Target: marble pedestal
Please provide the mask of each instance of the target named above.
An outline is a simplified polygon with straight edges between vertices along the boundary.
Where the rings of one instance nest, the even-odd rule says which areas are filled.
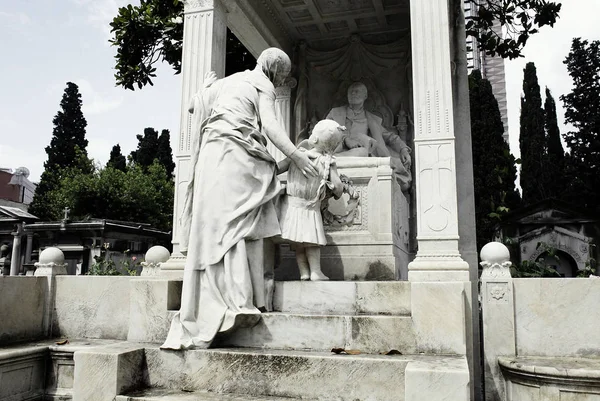
[[[351,225],[347,226],[325,226],[329,245],[321,248],[322,271],[333,280],[384,280],[407,279],[407,266],[412,257],[409,251],[409,204],[406,196],[395,181],[389,158],[338,157],[337,162],[339,173],[348,177],[359,194],[360,202]],[[291,280],[298,279],[299,275],[294,253],[287,244],[280,244],[277,259],[275,274],[276,280]],[[332,202],[331,211],[335,208],[339,211],[345,207],[345,200]]]

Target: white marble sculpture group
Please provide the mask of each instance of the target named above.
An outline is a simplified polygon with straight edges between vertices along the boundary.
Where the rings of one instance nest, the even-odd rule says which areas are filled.
[[[314,126],[309,138],[296,147],[277,120],[274,107],[275,88],[285,80],[291,71],[291,60],[282,50],[271,48],[261,53],[254,70],[239,73],[217,80],[215,74],[208,74],[200,91],[193,98],[190,108],[194,116],[193,130],[192,173],[187,190],[181,224],[181,248],[187,252],[180,311],[174,316],[164,349],[208,348],[217,334],[255,324],[269,302],[263,274],[264,256],[263,240],[275,237],[293,243],[302,280],[327,280],[320,267],[320,246],[327,244],[321,213],[321,202],[328,196],[341,197],[343,186],[337,171],[334,154],[357,156],[385,156],[396,160],[396,173],[410,183],[410,150],[399,137],[384,130],[379,117],[363,109],[367,93],[366,86],[357,82],[348,89],[348,105],[332,109],[327,118]],[[287,158],[278,164],[267,149],[265,135]],[[287,186],[285,190],[277,175],[288,171]]]

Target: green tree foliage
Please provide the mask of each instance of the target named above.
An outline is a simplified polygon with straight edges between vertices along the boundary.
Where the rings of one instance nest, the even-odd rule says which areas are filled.
[[[515,159],[510,152],[509,146],[503,138],[504,129],[498,104],[493,94],[490,82],[482,78],[480,72],[476,70],[471,73],[469,78],[471,125],[473,160],[476,223],[477,233],[477,243],[480,248],[493,239],[494,227],[504,213],[519,206],[520,198],[515,188],[516,170]]]
[[[570,52],[564,62],[574,83],[572,91],[568,94],[561,96],[565,109],[565,118],[566,122],[573,125],[575,129],[564,134],[564,138],[570,151],[567,164],[567,172],[571,186],[569,192],[576,195],[571,201],[588,208],[598,210],[600,209],[598,201],[600,194],[600,175],[598,171],[600,164],[600,41],[589,42],[580,38],[574,38]]]
[[[156,68],[154,66],[157,61],[161,60],[172,66],[178,74],[181,70],[181,62],[183,31],[183,1],[173,0],[141,0],[139,6],[130,5],[119,8],[117,15],[110,24],[113,37],[109,42],[117,48],[115,72],[116,84],[134,91],[134,85],[140,89],[147,84],[153,85],[151,78],[155,77]]]
[[[467,21],[467,35],[473,36],[479,43],[481,47],[488,55],[514,59],[522,56],[522,51],[529,38],[544,26],[553,26],[559,15],[561,4],[545,0],[476,0],[478,14]],[[499,29],[493,29],[495,24],[499,24]]]
[[[557,198],[561,198],[565,188],[564,155],[564,150],[560,138],[560,132],[558,126],[555,102],[550,90],[546,87],[546,97],[544,105],[546,136],[546,155],[544,161],[545,166],[543,170],[544,175],[543,181],[547,188],[547,192],[553,197]]]
[[[125,156],[121,152],[121,148],[119,144],[113,146],[111,151],[109,160],[107,163],[106,167],[111,167],[118,170],[125,172],[126,170],[126,160]]]
[[[175,169],[175,164],[173,158],[172,149],[170,143],[170,135],[169,130],[163,129],[158,139],[157,158],[160,163],[164,166],[168,177],[172,177]]]
[[[45,169],[42,175],[33,200],[29,208],[29,212],[44,220],[48,220],[50,216],[47,206],[51,201],[49,194],[59,183],[63,170],[73,167],[87,167],[91,172],[91,164],[87,162],[81,162],[82,157],[87,158],[86,149],[88,142],[85,137],[87,122],[81,110],[82,104],[81,95],[76,84],[68,82],[60,104],[60,109],[53,120],[53,135],[49,146],[45,149],[48,156],[47,160],[44,164]]]
[[[520,182],[522,190],[524,203],[529,204],[537,202],[551,196],[545,184],[542,180],[545,164],[545,145],[546,141],[544,112],[542,108],[541,95],[534,63],[526,63],[524,71],[523,92],[521,99],[520,133],[521,169]]]
[[[172,66],[176,73],[181,72],[181,60],[183,37],[183,0],[141,0],[139,6],[130,5],[120,8],[117,15],[110,24],[113,37],[109,42],[118,49],[115,56],[116,84],[127,89],[134,90],[136,86],[140,89],[147,84],[152,85],[152,78],[156,77],[155,63],[162,60]],[[467,22],[467,35],[474,37],[487,54],[513,58],[520,57],[528,38],[544,26],[554,26],[562,5],[545,0],[503,0],[502,2],[477,0],[479,13]],[[228,29],[226,63],[226,75],[254,67],[255,59]],[[493,26],[496,21],[500,23],[501,30],[494,31]],[[499,35],[503,28],[507,33],[506,38]]]
[[[119,8],[117,15],[110,24],[113,36],[110,43],[118,49],[115,58],[115,77],[117,85],[134,91],[135,87],[141,88],[148,84],[153,85],[152,78],[156,77],[156,63],[161,60],[172,66],[176,74],[181,73],[181,65],[183,34],[183,0],[141,0],[139,6],[130,5]],[[226,66],[226,75],[253,68],[256,62],[255,58],[249,53],[229,29],[227,35]]]
[[[52,201],[50,210],[55,220],[59,220],[65,207],[70,207],[72,219],[99,218],[148,223],[154,227],[168,231],[172,228],[172,210],[174,195],[174,185],[172,179],[167,179],[166,169],[157,160],[144,171],[140,166],[131,165],[124,171],[109,167],[96,169],[91,173],[86,173],[75,167],[64,171],[64,176],[57,187],[51,194]]]

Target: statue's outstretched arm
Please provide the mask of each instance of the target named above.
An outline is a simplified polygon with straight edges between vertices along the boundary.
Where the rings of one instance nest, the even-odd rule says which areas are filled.
[[[305,175],[317,176],[318,172],[314,164],[304,152],[299,152],[287,135],[285,130],[277,120],[275,112],[274,99],[262,93],[259,93],[259,112],[263,130],[274,145],[286,156],[290,158]]]

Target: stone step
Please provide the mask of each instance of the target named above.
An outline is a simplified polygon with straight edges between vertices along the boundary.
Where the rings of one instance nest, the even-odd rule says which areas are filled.
[[[281,312],[335,314],[372,314],[395,315],[410,315],[410,282],[402,281],[385,281],[381,282],[355,281],[281,281],[275,283],[275,287],[273,303],[274,309]]]
[[[275,312],[273,313],[263,313],[258,324],[251,328],[242,328],[219,338],[218,342],[219,346],[226,346],[273,349],[288,349],[322,351],[329,351],[333,348],[340,348],[358,350],[364,353],[376,354],[394,349],[404,353],[416,353],[416,341],[411,317],[405,316],[349,315],[328,315],[296,314]]]
[[[158,388],[188,391],[198,391],[255,396],[269,396],[328,401],[405,401],[405,372],[411,363],[442,368],[444,375],[451,374],[468,380],[468,368],[464,357],[417,355],[338,355],[324,352],[280,351],[249,349],[220,349],[177,351],[167,351],[156,348],[146,348],[146,384],[150,388]],[[414,370],[417,375],[424,369]],[[122,398],[118,401],[125,401],[129,398]]]
[[[194,392],[165,389],[151,389],[140,391],[125,395],[118,395],[114,401],[291,401],[289,397],[284,398],[271,396],[256,396],[233,394],[224,394],[212,393],[200,391]]]

